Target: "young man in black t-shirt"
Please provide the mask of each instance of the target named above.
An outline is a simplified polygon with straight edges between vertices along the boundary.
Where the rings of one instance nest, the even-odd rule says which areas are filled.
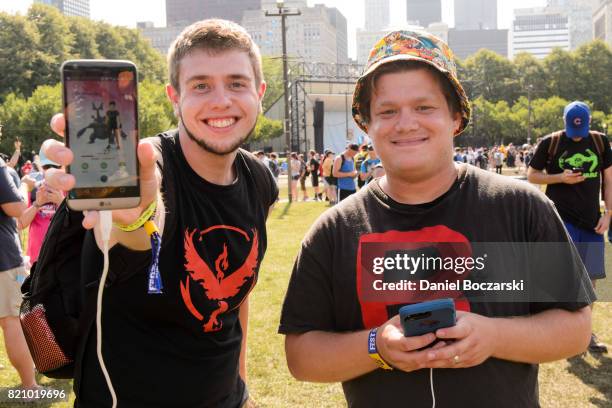
[[[234,23],[223,20],[205,20],[188,26],[172,45],[168,56],[170,83],[166,89],[179,121],[179,128],[148,139],[138,146],[142,201],[138,209],[113,211],[114,223],[129,225],[152,203],[157,202],[155,218],[163,237],[159,261],[163,294],[147,294],[148,270],[151,259],[149,238],[142,228],[127,233],[112,227],[109,276],[113,279],[104,292],[102,327],[102,352],[120,407],[241,407],[247,405],[246,370],[246,337],[248,317],[248,296],[255,284],[267,244],[265,222],[270,206],[277,200],[278,190],[270,171],[251,154],[240,148],[254,128],[265,91],[259,50],[246,31]],[[82,354],[76,360],[75,389],[77,407],[109,407],[111,398],[96,355],[96,328],[81,343]],[[96,288],[102,261],[96,243],[89,237],[83,249],[90,264],[83,279],[86,286]],[[71,153],[58,142],[46,141],[44,150],[48,157],[64,165],[70,164]],[[48,175],[48,183],[65,190],[74,186],[74,178],[55,171]],[[97,214],[88,212],[83,223],[88,228],[95,226]],[[64,117],[56,115],[52,121],[53,128],[61,134]]]
[[[596,281],[605,278],[605,248],[603,235],[610,225],[612,206],[612,151],[606,136],[597,132],[590,131],[590,108],[583,102],[576,101],[567,105],[564,111],[565,130],[547,136],[541,140],[529,165],[527,175],[530,182],[537,184],[547,184],[546,194],[554,203],[572,239],[576,245],[594,286]],[[607,347],[592,334],[589,348],[591,352],[607,352]],[[603,215],[600,211],[600,193],[603,185],[605,208]]]
[[[309,164],[309,168],[311,176],[311,181],[315,194],[315,201],[322,200],[322,194],[319,189],[319,170],[320,164],[317,158],[317,154],[314,150],[310,150],[309,154],[310,156]]]
[[[470,109],[465,92],[457,79],[451,51],[441,40],[425,32],[393,31],[376,44],[353,96],[353,115],[357,124],[368,133],[387,174],[321,216],[308,233],[296,260],[282,312],[279,331],[286,335],[286,354],[290,372],[300,380],[319,382],[341,381],[349,407],[395,406],[432,407],[432,402],[441,407],[538,407],[537,373],[538,363],[565,358],[582,352],[588,344],[592,287],[551,203],[532,186],[453,161],[453,137],[461,133],[469,123]],[[389,279],[398,271],[386,262],[400,256],[397,250],[417,254],[428,254],[466,260],[476,244],[508,242],[509,246],[494,245],[491,253],[524,242],[556,242],[562,248],[563,269],[547,268],[550,257],[538,257],[534,265],[526,261],[524,266],[530,290],[541,289],[545,293],[534,298],[510,294],[505,302],[474,300],[464,291],[442,290],[436,296],[454,298],[457,310],[457,325],[420,336],[405,337],[396,311],[403,304],[420,302],[408,292],[373,294],[365,282],[383,275],[382,283],[397,282]],[[557,278],[564,282],[559,293],[552,290]],[[376,259],[385,261],[383,271],[375,271]],[[494,262],[488,271],[501,269],[506,265]],[[468,275],[474,279],[484,276],[471,269]],[[513,260],[513,253],[502,252],[500,256]],[[450,269],[448,277],[466,272]],[[388,255],[393,258],[378,258],[378,254]],[[432,346],[437,337],[441,342]]]

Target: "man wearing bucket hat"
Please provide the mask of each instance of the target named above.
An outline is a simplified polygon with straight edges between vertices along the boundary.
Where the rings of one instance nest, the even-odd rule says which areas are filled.
[[[610,224],[612,205],[612,153],[607,138],[604,134],[590,130],[591,115],[588,105],[579,101],[575,101],[565,106],[564,115],[565,129],[546,136],[540,141],[528,170],[528,180],[533,183],[547,185],[546,194],[554,203],[569,233],[577,248],[589,274],[594,287],[596,280],[605,279],[604,244],[604,233]],[[592,334],[588,350],[595,353],[607,353],[607,347]],[[600,190],[603,181],[605,208],[601,213],[600,206]]]
[[[590,330],[590,305],[593,294],[578,256],[572,248],[552,204],[530,186],[453,160],[453,137],[464,130],[470,119],[470,105],[458,79],[452,53],[446,44],[428,33],[396,30],[376,43],[353,95],[353,115],[358,126],[368,133],[387,173],[321,216],[305,237],[294,266],[282,312],[279,332],[286,335],[286,354],[290,372],[299,380],[319,382],[341,382],[349,407],[394,406],[401,400],[412,406],[472,406],[527,407],[538,406],[537,375],[538,363],[572,356],[586,349]],[[568,302],[470,303],[463,293],[452,293],[458,310],[456,326],[419,336],[405,337],[397,313],[400,305],[421,302],[409,292],[367,294],[373,288],[362,285],[375,271],[367,266],[372,257],[372,244],[385,246],[383,254],[397,253],[397,248],[413,248],[413,253],[435,253],[452,241],[457,243],[559,241],[566,249],[569,266],[558,274],[575,283],[569,293],[585,292]],[[478,219],[496,219],[496,223],[480,223]],[[403,300],[388,300],[397,295]],[[432,346],[436,338],[443,340]]]

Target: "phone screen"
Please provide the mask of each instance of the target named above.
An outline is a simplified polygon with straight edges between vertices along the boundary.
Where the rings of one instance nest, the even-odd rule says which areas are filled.
[[[69,199],[120,198],[139,196],[138,166],[136,152],[138,140],[137,83],[135,66],[127,62],[99,61],[76,61],[65,63],[62,69],[65,114],[67,123],[66,132],[67,145],[73,152],[75,158],[67,171],[76,177],[76,187],[69,192]]]

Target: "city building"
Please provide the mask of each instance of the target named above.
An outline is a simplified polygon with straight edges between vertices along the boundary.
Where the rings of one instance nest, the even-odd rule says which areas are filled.
[[[568,21],[568,16],[558,9],[554,8],[526,8],[514,10],[514,19],[511,25],[509,36],[509,47],[508,54],[509,58],[514,58],[519,52],[527,52],[541,59],[550,54],[553,49],[558,47],[566,50],[570,50],[570,37]]]
[[[498,29],[480,30],[482,29],[467,30],[451,29],[448,33],[448,43],[457,58],[464,59],[482,49],[486,49],[491,50],[505,57],[508,55],[508,29]]]
[[[455,29],[460,30],[490,30],[497,29],[497,0],[454,0]]]
[[[50,5],[55,7],[59,9],[62,14],[69,16],[78,16],[83,17],[90,18],[90,13],[89,0],[35,0],[36,3],[40,3]]]
[[[327,8],[330,22],[335,29],[336,39],[337,61],[339,63],[349,63],[348,52],[348,32],[347,21],[343,14],[337,8],[333,7],[331,8]]]
[[[437,22],[439,23],[435,23],[429,24],[429,25],[426,29],[426,31],[434,35],[444,41],[444,42],[448,44],[449,42],[449,28],[448,24],[441,22]]]
[[[171,44],[182,31],[185,27],[180,26],[158,27],[154,27],[153,22],[137,22],[137,28],[143,37],[149,40],[153,48],[166,55]]]
[[[599,4],[596,9],[593,16],[593,28],[594,38],[602,40],[609,44],[612,48],[612,0],[600,0]]]
[[[568,14],[568,21],[570,36],[570,49],[574,50],[580,46],[593,40],[593,15],[601,0],[549,0],[548,4],[549,9],[553,9]]]
[[[348,62],[347,25],[346,19],[339,10],[318,4],[313,7],[305,7],[305,0],[299,8],[302,15],[287,17],[286,26],[287,52],[289,56],[309,62],[320,62],[344,64]],[[265,10],[248,10],[244,12],[241,24],[249,33],[260,48],[262,55],[278,56],[282,54],[281,22],[280,17],[265,17]],[[271,5],[266,7],[270,11],[275,11],[276,5]]]
[[[248,10],[260,10],[262,7],[262,0],[165,0],[166,4],[166,26],[178,26],[185,27],[197,21],[209,18],[220,18],[230,20],[240,24],[243,11]]]
[[[381,30],[389,26],[390,20],[390,0],[365,0],[365,29],[368,31],[374,31]]]
[[[442,21],[441,12],[441,0],[406,0],[407,21],[410,23],[425,27],[432,23],[440,22]]]

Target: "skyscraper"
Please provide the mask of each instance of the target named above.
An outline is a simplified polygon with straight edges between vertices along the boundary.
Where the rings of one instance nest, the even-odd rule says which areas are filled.
[[[365,0],[365,30],[370,31],[374,31],[381,30],[389,25],[390,19],[390,0]]]
[[[560,48],[566,50],[570,50],[570,37],[567,14],[561,12],[552,8],[523,8],[525,9],[514,9],[514,18],[510,30],[509,58],[513,58],[520,52],[527,52],[541,59],[546,57],[555,48]]]
[[[55,7],[59,9],[62,14],[70,16],[79,16],[89,18],[90,16],[89,0],[35,0],[36,3],[40,3],[50,5]]]
[[[415,23],[426,28],[429,24],[442,21],[441,12],[441,0],[406,0],[407,16],[407,20],[411,23]]]
[[[289,56],[308,62],[347,63],[347,25],[346,18],[335,8],[329,8],[322,4],[317,4],[313,7],[299,7],[301,15],[287,18],[286,23],[287,52]],[[262,10],[250,10],[244,12],[241,24],[250,34],[261,50],[262,55],[277,56],[282,53],[281,23],[280,18],[267,18]]]
[[[460,30],[497,29],[497,0],[455,0],[454,4],[455,24],[455,29]]]
[[[570,34],[570,49],[575,49],[581,45],[590,41],[593,39],[593,15],[600,3],[600,0],[548,0],[548,8],[567,14]]]
[[[261,10],[261,0],[166,0],[166,20],[167,26],[186,26],[197,21],[208,18],[221,18],[233,21],[239,24],[241,22],[243,10]]]
[[[594,38],[602,40],[606,42],[612,47],[612,0],[601,0],[595,11],[593,18],[593,24]]]

